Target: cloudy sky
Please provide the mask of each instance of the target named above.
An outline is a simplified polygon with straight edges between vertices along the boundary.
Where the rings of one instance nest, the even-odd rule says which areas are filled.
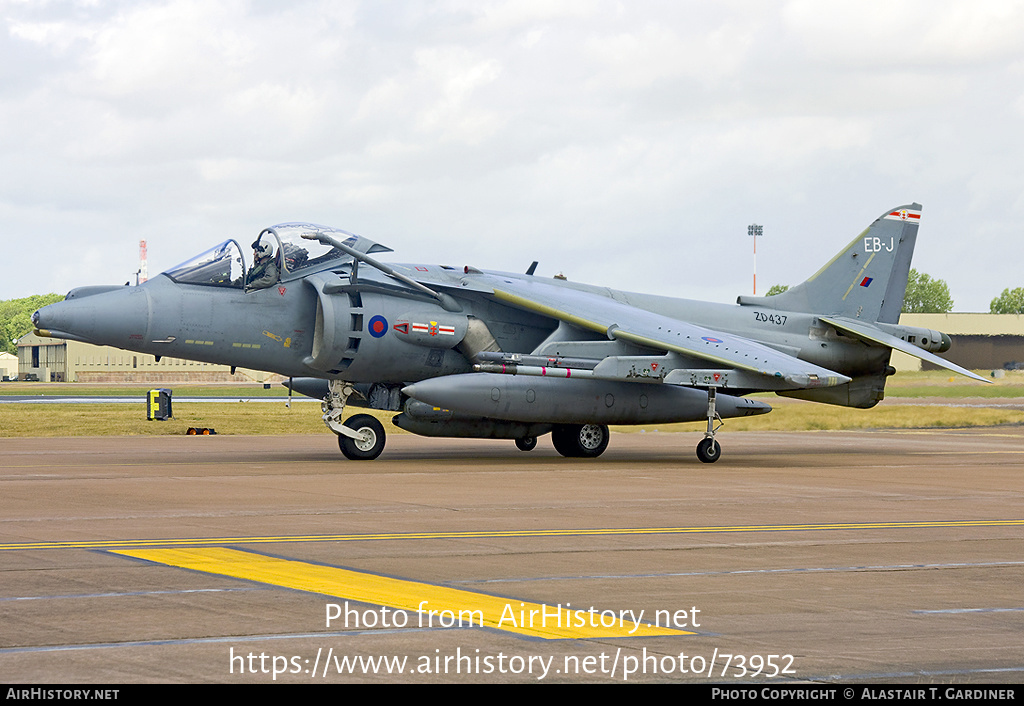
[[[366,235],[394,248],[393,262],[427,262],[521,271],[539,259],[538,273],[659,294],[728,302],[751,289],[753,258],[747,224],[764,224],[757,255],[758,287],[804,280],[886,209],[916,201],[925,206],[914,265],[949,283],[957,311],[982,311],[1005,288],[1024,285],[1024,4],[1013,1],[789,0],[652,1],[572,0],[307,1],[239,0],[0,0],[0,217],[3,271],[0,299],[132,279],[138,266],[138,240],[147,239],[151,276],[231,236],[248,245],[263,226],[292,219],[324,223]]]

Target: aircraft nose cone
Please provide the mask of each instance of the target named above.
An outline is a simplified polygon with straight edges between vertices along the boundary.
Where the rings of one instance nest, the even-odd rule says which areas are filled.
[[[80,302],[69,302],[65,300],[43,307],[32,314],[32,321],[35,327],[45,334],[74,333],[78,330],[85,330],[86,319],[92,320],[91,311],[86,315]]]
[[[37,310],[31,315],[31,320],[35,328],[45,334],[54,329],[58,328],[57,324],[64,321],[64,302],[58,302]]]
[[[144,289],[137,287],[125,287],[85,297],[69,298],[38,310],[32,316],[33,325],[44,335],[124,348],[131,342],[145,340],[149,323],[149,299]]]

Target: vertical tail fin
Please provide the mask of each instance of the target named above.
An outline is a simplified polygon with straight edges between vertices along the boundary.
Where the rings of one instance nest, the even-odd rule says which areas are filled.
[[[902,309],[910,266],[921,216],[921,205],[914,203],[886,211],[844,249],[805,282],[773,297],[755,297],[741,296],[738,300],[739,305],[755,305],[773,309],[839,316],[873,322],[897,323]]]

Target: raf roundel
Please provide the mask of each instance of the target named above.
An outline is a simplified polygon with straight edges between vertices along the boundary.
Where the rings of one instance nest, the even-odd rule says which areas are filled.
[[[388,322],[382,315],[376,315],[369,321],[369,331],[371,335],[376,338],[380,338],[384,336],[388,329]]]

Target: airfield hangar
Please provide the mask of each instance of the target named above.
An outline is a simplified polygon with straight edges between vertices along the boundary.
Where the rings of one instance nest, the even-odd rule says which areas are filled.
[[[238,368],[233,375],[229,366],[178,359],[164,356],[158,361],[151,355],[136,353],[106,346],[100,346],[69,340],[41,337],[31,332],[20,338],[17,345],[18,357],[17,373],[20,380],[32,379],[55,382],[167,384],[174,383],[261,382],[280,381],[283,377],[269,373]]]

